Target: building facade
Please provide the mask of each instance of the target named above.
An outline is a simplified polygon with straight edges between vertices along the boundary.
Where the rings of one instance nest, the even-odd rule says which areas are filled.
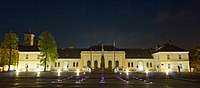
[[[139,48],[127,49],[116,48],[115,44],[111,45],[107,45],[101,44],[92,45],[88,48],[81,49],[72,47],[62,49],[58,49],[58,52],[59,56],[56,62],[53,62],[47,65],[47,70],[52,71],[56,71],[59,69],[63,71],[76,71],[78,68],[80,71],[89,72],[94,71],[99,69],[104,68],[107,70],[118,72],[127,70],[132,71],[144,72],[146,70],[160,72],[164,72],[167,70],[169,70],[177,72],[189,72],[189,59],[188,55],[189,51],[187,51],[176,46],[170,43],[167,43],[155,50]],[[40,52],[37,45],[34,45],[34,35],[31,33],[27,33],[29,34],[25,34],[24,41],[24,45],[19,46],[19,59],[18,70],[23,71],[42,71],[44,67],[40,65],[40,60],[39,56]]]

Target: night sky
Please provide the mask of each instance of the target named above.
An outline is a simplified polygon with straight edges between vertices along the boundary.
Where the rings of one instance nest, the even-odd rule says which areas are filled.
[[[117,47],[126,48],[154,48],[156,44],[161,44],[171,40],[173,44],[185,49],[189,49],[194,48],[200,44],[200,0],[54,0],[56,1],[50,0],[0,0],[0,41],[2,41],[4,34],[10,32],[10,29],[18,35],[20,39],[20,44],[24,43],[23,42],[23,34],[28,32],[30,27],[32,33],[36,34],[36,39],[43,31],[47,31],[52,32],[59,48],[64,48],[70,45],[74,45],[80,48],[88,48],[91,42],[94,43],[102,42],[105,44],[111,44],[115,41]]]

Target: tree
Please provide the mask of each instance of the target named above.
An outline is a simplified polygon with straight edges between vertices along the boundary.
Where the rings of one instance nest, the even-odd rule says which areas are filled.
[[[189,54],[190,60],[190,66],[195,69],[193,70],[196,71],[200,71],[200,47],[198,47],[196,48],[191,50]]]
[[[3,42],[1,43],[2,51],[1,53],[3,54],[2,57],[4,58],[5,64],[7,60],[8,62],[8,71],[10,71],[11,60],[12,61],[14,61],[16,59],[15,54],[16,53],[12,53],[14,49],[15,50],[16,50],[18,46],[18,41],[19,39],[15,33],[10,33],[12,32],[5,34]]]
[[[9,56],[10,58],[9,53],[9,49],[7,49],[1,46],[0,49],[0,67],[4,67],[4,65],[8,65],[9,63]],[[18,60],[18,50],[16,50],[12,49],[12,54],[11,58],[12,56],[11,60],[11,64],[9,65],[16,65]],[[2,44],[2,43],[1,42],[1,44]],[[4,71],[4,68],[3,69]]]
[[[41,63],[44,67],[44,71],[46,71],[47,64],[49,64],[51,62],[55,62],[57,59],[58,58],[57,47],[56,41],[54,39],[53,35],[49,32],[43,32],[39,37],[40,40],[38,41],[39,49],[41,52],[41,56],[40,54],[41,59],[40,61]]]

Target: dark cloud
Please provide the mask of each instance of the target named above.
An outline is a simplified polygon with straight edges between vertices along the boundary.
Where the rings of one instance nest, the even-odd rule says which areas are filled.
[[[156,17],[155,16],[155,21],[160,22],[165,21],[169,19],[171,15],[169,11],[161,11],[161,13],[160,11]]]

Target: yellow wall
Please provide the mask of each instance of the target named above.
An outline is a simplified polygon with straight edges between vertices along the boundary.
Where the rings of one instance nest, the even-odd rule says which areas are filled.
[[[156,63],[156,67],[155,67],[157,71],[165,72],[166,69],[169,69],[173,71],[178,71],[178,65],[181,65],[182,67],[181,71],[188,72],[190,71],[189,63],[189,59],[188,54],[190,52],[158,52],[153,54],[155,65]],[[181,59],[179,59],[179,55],[181,55]],[[170,58],[170,59],[167,58],[168,54]],[[160,68],[157,68],[158,67]]]
[[[102,52],[100,51],[92,51],[92,54],[91,51],[82,51],[81,54],[81,67],[87,67],[87,62],[89,59],[92,63],[91,64],[93,70],[94,66],[94,61],[98,61],[98,68],[100,68],[101,59],[102,55]],[[114,51],[116,52],[112,51],[104,51],[103,55],[104,53],[105,67],[106,68],[108,68],[108,62],[111,61],[112,63],[112,68],[114,68],[114,63],[115,65],[114,58],[116,62],[118,59],[119,63],[119,67],[122,67],[124,63],[123,64],[125,57],[125,52],[123,51]]]
[[[43,70],[43,66],[39,66],[39,68],[37,68],[38,64],[40,64],[40,58],[39,60],[38,55],[41,53],[39,52],[19,52],[19,62],[18,69],[21,71],[26,71],[26,63],[28,66],[28,71],[37,71],[38,69]],[[26,59],[27,56],[25,55],[28,55],[28,59]]]

